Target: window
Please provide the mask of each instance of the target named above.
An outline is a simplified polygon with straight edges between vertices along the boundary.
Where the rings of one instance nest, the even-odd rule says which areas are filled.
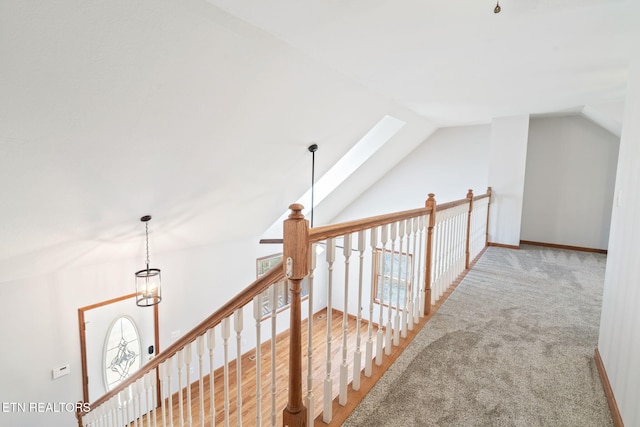
[[[400,307],[404,306],[407,296],[411,289],[412,254],[393,252],[384,249],[376,249],[376,255],[375,260],[377,273],[374,279],[375,302],[395,307],[400,300]],[[391,301],[389,301],[389,292],[391,286]]]
[[[290,293],[289,293],[287,280],[283,280],[275,284],[276,288],[275,297],[277,302],[276,309],[278,311],[287,307],[290,303]],[[260,277],[282,260],[282,254],[276,254],[257,259],[257,277]],[[271,313],[270,293],[268,289],[262,293],[262,312],[263,318]],[[309,290],[307,277],[302,282],[302,287],[301,296],[303,297],[308,296]]]

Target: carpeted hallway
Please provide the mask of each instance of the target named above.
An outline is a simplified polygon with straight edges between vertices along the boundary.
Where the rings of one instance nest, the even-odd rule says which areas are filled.
[[[343,425],[348,426],[527,426],[580,427],[613,425],[593,357],[597,340],[606,255],[529,246],[523,246],[521,250],[490,247],[449,298]]]

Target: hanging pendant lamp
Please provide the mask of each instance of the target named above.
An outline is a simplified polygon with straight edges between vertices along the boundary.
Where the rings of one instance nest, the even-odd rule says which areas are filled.
[[[494,13],[498,14],[501,10],[501,8],[499,4],[499,0],[498,0],[496,5],[494,9]]]
[[[158,304],[161,300],[161,273],[160,269],[150,268],[149,255],[148,223],[151,219],[151,215],[144,215],[140,220],[145,223],[146,251],[146,268],[135,273],[136,281],[136,305],[142,307],[152,306]]]

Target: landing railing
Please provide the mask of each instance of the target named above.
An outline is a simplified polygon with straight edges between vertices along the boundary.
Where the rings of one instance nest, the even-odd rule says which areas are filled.
[[[438,206],[432,193],[422,208],[328,226],[309,228],[300,205],[292,205],[290,217],[284,222],[283,261],[277,265],[109,393],[90,405],[92,411],[78,414],[79,426],[165,426],[264,425],[303,426],[334,422],[334,408],[347,405],[352,391],[359,391],[362,380],[371,376],[431,310],[447,289],[483,250],[487,243],[487,229],[491,189],[476,198],[470,190],[466,198]],[[279,335],[277,284],[286,277],[289,289],[289,330]],[[324,344],[316,344],[313,331],[317,330],[318,312],[326,313]],[[285,346],[289,361],[276,359]],[[287,380],[287,387],[276,387],[279,377]],[[340,328],[332,324],[337,315],[341,320]],[[264,323],[269,326],[267,335],[262,333]],[[253,323],[254,327],[245,328],[244,323]],[[304,305],[302,292],[307,295]]]

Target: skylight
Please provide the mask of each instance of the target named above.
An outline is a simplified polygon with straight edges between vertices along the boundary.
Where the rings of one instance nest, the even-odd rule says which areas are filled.
[[[314,188],[314,208],[321,202],[386,143],[407,123],[392,116],[386,115],[377,123],[339,160],[321,177],[317,179]],[[310,210],[311,202],[311,187],[296,201],[305,207],[305,217]],[[265,235],[281,235],[276,233],[281,230],[282,222],[288,215],[288,210],[268,229]]]

